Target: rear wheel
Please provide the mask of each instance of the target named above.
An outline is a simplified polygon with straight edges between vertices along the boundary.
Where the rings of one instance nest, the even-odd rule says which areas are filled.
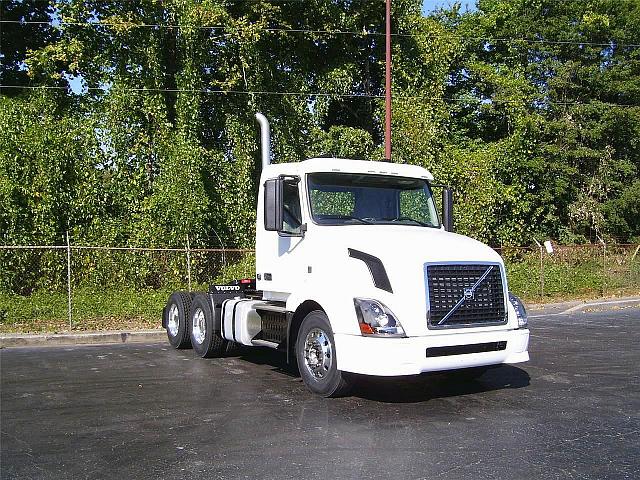
[[[194,299],[191,307],[190,326],[190,335],[191,343],[195,352],[203,358],[220,357],[226,352],[227,343],[218,333],[214,331],[215,324],[214,314],[209,297],[205,294],[198,294]]]
[[[334,339],[328,318],[323,311],[317,310],[307,314],[300,327],[295,348],[296,358],[301,376],[306,386],[314,393],[327,397],[334,397],[341,396],[347,393],[350,387],[342,372],[337,369],[337,360]]]
[[[191,306],[191,294],[187,292],[174,292],[169,299],[164,312],[165,317],[163,322],[166,327],[168,339],[171,345],[177,349],[190,348],[189,330],[187,325]]]

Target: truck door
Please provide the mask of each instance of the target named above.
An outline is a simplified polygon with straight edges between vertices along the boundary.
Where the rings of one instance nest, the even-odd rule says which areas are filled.
[[[287,296],[306,279],[305,273],[307,267],[302,254],[304,248],[303,225],[304,221],[300,195],[300,177],[284,177],[284,182],[282,186],[282,231],[266,231],[259,229],[259,237],[257,265],[258,283],[260,288],[265,291],[265,298],[276,300],[286,300]]]

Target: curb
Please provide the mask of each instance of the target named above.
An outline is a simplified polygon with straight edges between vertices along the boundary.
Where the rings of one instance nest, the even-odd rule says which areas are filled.
[[[577,300],[564,302],[545,304],[533,304],[527,305],[527,309],[530,314],[532,313],[536,316],[559,315],[572,313],[592,307],[599,307],[600,311],[615,308],[627,304],[640,303],[640,296],[628,296],[626,297],[612,297],[584,300]]]
[[[158,343],[166,341],[166,332],[162,329],[156,330],[124,331],[117,331],[82,333],[40,334],[8,334],[0,335],[0,348],[19,347],[46,346],[81,345],[124,343]]]

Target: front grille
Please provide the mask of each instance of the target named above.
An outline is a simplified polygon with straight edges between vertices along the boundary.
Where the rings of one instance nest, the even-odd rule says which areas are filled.
[[[429,328],[444,328],[474,326],[493,325],[506,323],[506,317],[505,302],[501,270],[499,264],[426,264],[425,269],[425,279],[429,308]],[[486,272],[492,268],[471,294],[470,290]],[[460,300],[464,298],[466,289],[466,298],[453,313],[447,316]]]

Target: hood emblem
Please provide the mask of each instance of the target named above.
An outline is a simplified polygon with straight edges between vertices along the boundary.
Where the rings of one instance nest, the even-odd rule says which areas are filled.
[[[486,278],[493,269],[494,267],[493,265],[488,267],[488,268],[476,282],[473,286],[469,287],[465,287],[463,291],[463,295],[456,304],[438,323],[439,326],[445,323],[465,301],[474,299],[476,290],[479,286]]]

